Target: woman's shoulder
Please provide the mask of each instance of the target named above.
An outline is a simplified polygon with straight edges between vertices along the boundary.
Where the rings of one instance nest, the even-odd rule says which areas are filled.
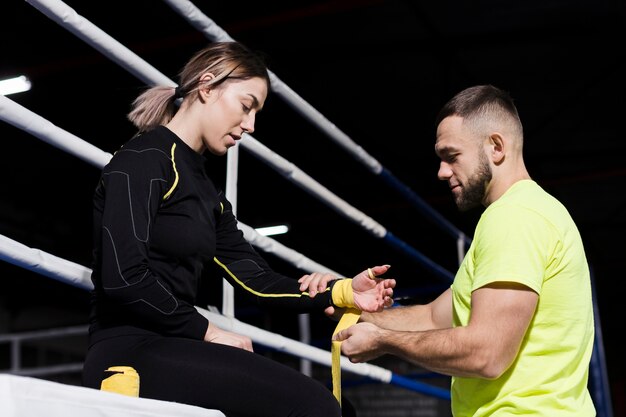
[[[133,170],[139,169],[144,170],[151,166],[160,170],[171,165],[171,160],[170,155],[172,146],[174,142],[169,136],[166,128],[159,126],[159,127],[135,136],[125,143],[119,150],[115,152],[107,167],[108,171],[114,169],[118,170],[122,168]]]
[[[151,149],[157,149],[169,153],[169,151],[175,141],[175,139],[171,137],[171,134],[169,130],[163,126],[159,126],[151,130],[137,134],[123,145],[119,150],[128,150],[141,151]]]

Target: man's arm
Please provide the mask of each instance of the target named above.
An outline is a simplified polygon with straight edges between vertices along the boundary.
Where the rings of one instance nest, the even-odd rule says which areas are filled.
[[[428,304],[396,307],[387,309],[379,313],[361,313],[360,322],[365,322],[372,323],[384,329],[403,331],[420,331],[436,329],[448,328],[452,327],[452,305],[451,290],[447,289],[437,298]]]
[[[516,283],[503,282],[488,285],[475,291],[472,295],[472,314],[468,325],[452,328],[438,328],[422,331],[403,331],[384,329],[370,323],[359,323],[336,334],[336,340],[342,340],[342,351],[353,362],[363,362],[385,354],[392,354],[430,370],[448,375],[494,379],[506,371],[515,358],[537,305],[538,295],[527,287]]]

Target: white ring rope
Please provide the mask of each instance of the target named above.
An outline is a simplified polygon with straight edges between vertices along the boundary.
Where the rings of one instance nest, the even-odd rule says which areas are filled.
[[[401,250],[438,275],[449,280],[453,279],[453,274],[437,264],[406,243],[394,236],[381,225],[361,212],[349,206],[338,197],[332,195],[326,188],[302,173],[304,175],[293,175],[289,178],[297,184],[305,188],[309,193],[319,196],[321,200],[347,218],[363,226],[376,237],[384,239],[388,243]],[[64,20],[72,25],[72,32],[88,31],[96,27],[90,23],[86,24],[87,20],[80,16],[72,9],[59,0],[31,0],[31,3],[35,3],[35,7],[41,6],[45,14],[64,27]],[[111,50],[115,61],[125,67],[125,62],[119,62],[119,56],[130,53],[130,51],[108,35],[98,29],[97,36],[86,34],[79,36],[107,56],[110,56],[108,51]],[[277,159],[278,155],[272,152],[271,156],[275,155],[275,158],[271,158],[265,153],[256,154],[267,157],[265,161],[271,166],[275,168],[279,165],[272,163],[272,159]],[[132,63],[142,62],[141,58],[136,56]],[[241,143],[244,148],[255,140]],[[134,73],[141,68],[134,66],[130,70]],[[100,40],[106,41],[106,46],[99,44]],[[150,83],[158,86],[158,79]],[[144,77],[149,79],[152,75],[146,73]],[[117,45],[122,51],[114,51]],[[64,16],[72,16],[72,19],[64,18]],[[254,139],[249,135],[245,135],[249,138]],[[383,237],[379,234],[384,232]]]
[[[5,121],[32,134],[46,142],[56,147],[80,158],[101,169],[108,163],[112,155],[101,150],[78,137],[62,129],[3,95],[0,95],[0,119]],[[341,275],[293,250],[266,236],[261,235],[252,228],[238,221],[238,226],[243,232],[247,240],[256,246],[285,260],[306,271],[327,271],[341,277]]]
[[[56,22],[72,32],[102,53],[149,85],[158,85],[177,86],[175,82],[169,79],[164,83],[165,76],[116,40],[98,28],[60,0],[29,0],[28,2]],[[385,228],[374,220],[333,194],[326,188],[274,152],[260,143],[250,135],[245,134],[246,140],[239,141],[242,146],[261,158],[271,166],[288,177],[292,181],[309,192],[316,195],[329,206],[348,218],[363,226],[378,238],[385,236],[386,232]],[[129,62],[123,61],[124,57],[131,58]],[[142,72],[144,66],[146,71]]]
[[[286,178],[292,182],[298,185],[306,191],[315,196],[332,208],[336,210],[341,214],[360,225],[378,238],[382,238],[387,234],[387,230],[383,226],[330,191],[295,165],[273,151],[250,135],[246,134],[242,140],[240,141],[244,147],[264,161]]]
[[[134,74],[141,70],[140,63],[145,61],[135,55],[117,41],[80,16],[71,8],[59,0],[30,0],[30,3],[56,22],[76,34],[95,48]],[[318,183],[302,174],[288,177],[298,185],[302,186],[308,192],[316,195],[329,206],[347,218],[363,226],[368,231],[406,253],[436,274],[449,280],[453,279],[453,274],[432,261],[406,243],[400,240],[375,221],[358,210],[353,208]],[[148,84],[157,85],[162,81],[163,74],[154,79],[156,71],[153,67],[146,63],[148,70],[139,79],[150,80]],[[133,54],[132,64],[131,68],[126,68],[126,63],[121,57]],[[276,169],[277,165],[272,163],[271,157],[264,161]],[[242,146],[247,149],[247,144],[254,141],[243,141]],[[385,178],[392,179],[388,172],[384,170]],[[395,179],[392,183],[397,187],[398,183]],[[418,196],[412,196],[412,200],[416,200]],[[167,85],[173,85],[171,79]],[[266,155],[264,152],[256,156]],[[430,213],[434,212],[429,206]],[[425,208],[421,203],[421,209]],[[246,135],[252,139],[250,135]]]
[[[36,133],[37,137],[101,168],[111,159],[111,154],[93,152],[98,148],[91,146],[84,146],[87,142],[65,131],[6,97],[0,94],[0,118],[27,131]],[[91,270],[85,267],[47,253],[38,249],[30,248],[20,243],[0,235],[0,259],[24,268],[83,289],[92,289],[92,284],[90,280]],[[197,308],[200,312],[218,325],[251,337],[254,341],[281,351],[331,367],[331,359],[328,352],[243,323],[231,317],[222,316]],[[238,221],[238,226],[251,243],[266,252],[273,253],[301,269],[308,271],[327,271],[341,277],[341,275],[315,262],[295,251],[266,236],[262,236],[249,226]],[[391,382],[392,372],[369,364],[352,364],[347,359],[342,357],[341,367],[349,371],[387,383]],[[100,156],[97,160],[81,153],[85,149],[91,154],[95,153]]]
[[[91,269],[55,256],[40,250],[28,247],[0,234],[0,259],[82,289],[92,289],[93,285],[90,279]],[[196,306],[198,311],[221,328],[248,336],[254,341],[261,344],[292,355],[304,358],[329,367],[331,366],[331,357],[329,352],[256,327],[242,322],[234,318],[224,316]],[[383,368],[366,363],[354,364],[342,356],[341,361],[342,369],[383,382],[390,383],[392,376],[392,372]]]
[[[74,9],[59,1],[41,1],[29,2],[48,17],[71,32],[76,36],[86,42],[119,65],[123,67],[145,83],[159,85],[176,87],[178,85],[135,54],[92,23],[78,14]]]
[[[272,91],[282,97],[302,115],[316,125],[338,144],[355,156],[373,172],[378,175],[382,170],[382,165],[336,126],[282,81],[273,72],[268,71],[271,81]],[[209,39],[215,41],[234,41],[231,36],[193,4],[187,0],[164,0],[173,9],[183,17],[188,20],[191,25],[204,34]]]
[[[457,239],[462,238],[467,245],[472,242],[468,237],[409,188],[399,180],[387,169],[342,131],[282,81],[272,72],[268,70],[271,81],[272,91],[281,97],[298,112],[316,126],[337,144],[347,150],[349,154],[362,163],[373,173],[380,176],[386,184],[397,190],[423,214],[445,231]],[[168,4],[194,27],[205,35],[210,41],[230,41],[234,40],[231,36],[193,4],[188,0],[163,0]]]
[[[76,287],[88,290],[92,289],[93,285],[90,278],[91,274],[91,270],[81,265],[62,259],[43,251],[29,247],[0,234],[0,259],[13,264]]]
[[[31,134],[47,143],[81,159],[86,162],[99,168],[101,168],[109,161],[112,156],[111,154],[103,151],[89,143],[62,129],[3,95],[0,95],[0,119]]]
[[[238,228],[244,233],[244,237],[252,244],[265,252],[274,254],[289,262],[293,265],[304,271],[312,272],[313,271],[330,273],[338,277],[346,276],[334,271],[325,266],[319,264],[296,251],[285,246],[276,240],[260,234],[251,227],[238,221]]]
[[[125,47],[82,17],[61,1],[32,0],[28,2],[37,4],[42,12],[113,60],[149,85],[160,85],[177,86],[170,80]],[[249,134],[240,144],[255,153],[293,182],[303,186],[309,193],[314,194],[349,218],[356,221],[370,231],[381,237],[387,234],[384,227],[337,197],[296,167],[257,141]],[[310,346],[251,326],[232,318],[198,309],[206,316],[221,326],[247,335],[257,342],[329,366],[331,362],[328,352]],[[254,244],[261,244],[264,251],[273,250],[275,254],[309,271],[320,270],[329,270],[266,237],[262,237],[252,229],[243,225],[241,228],[249,241]],[[393,375],[391,371],[368,364],[351,364],[347,358],[341,357],[341,367],[349,371],[388,383],[398,377]],[[85,142],[51,125],[56,140],[45,140],[51,144],[76,155],[82,154],[71,145]],[[25,267],[58,279],[63,279],[58,272],[52,273],[48,267],[52,255],[46,254],[47,263],[42,263],[26,257],[27,262],[8,256],[9,262],[22,262]],[[22,128],[27,127],[26,123],[18,123],[19,118],[15,118],[15,106],[4,96],[0,102],[0,114],[10,123]],[[88,159],[92,164],[103,167],[110,158],[110,154],[105,154],[104,161]],[[25,247],[21,247],[29,251],[36,251],[42,259],[42,252]],[[63,262],[51,262],[58,268]],[[10,246],[14,250],[17,244],[13,242]],[[86,269],[81,271],[90,275],[90,271]],[[41,131],[37,137],[45,138]],[[25,113],[24,109],[19,109],[21,113]]]

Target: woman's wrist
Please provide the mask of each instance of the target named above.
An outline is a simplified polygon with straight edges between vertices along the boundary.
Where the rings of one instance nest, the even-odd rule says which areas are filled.
[[[354,300],[354,295],[352,287],[352,279],[348,278],[344,279],[339,279],[335,281],[331,291],[332,300],[333,304],[338,307],[343,308],[351,308],[355,307]]]

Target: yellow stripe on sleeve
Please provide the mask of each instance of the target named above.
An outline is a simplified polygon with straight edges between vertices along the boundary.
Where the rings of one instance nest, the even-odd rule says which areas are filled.
[[[176,144],[175,142],[172,146],[171,151],[171,156],[172,166],[175,174],[175,178],[174,182],[172,186],[164,196],[163,199],[164,200],[168,199],[173,192],[177,185],[179,181],[179,176],[178,172],[176,168],[175,157],[175,152]]]
[[[260,297],[273,298],[282,298],[287,297],[298,298],[302,296],[309,296],[309,292],[302,292],[298,294],[290,293],[285,293],[267,294],[259,292],[245,285],[242,281],[238,279],[236,275],[231,272],[226,265],[221,262],[214,256],[214,261],[217,264],[245,290],[255,295]],[[328,287],[325,291],[331,291]]]

